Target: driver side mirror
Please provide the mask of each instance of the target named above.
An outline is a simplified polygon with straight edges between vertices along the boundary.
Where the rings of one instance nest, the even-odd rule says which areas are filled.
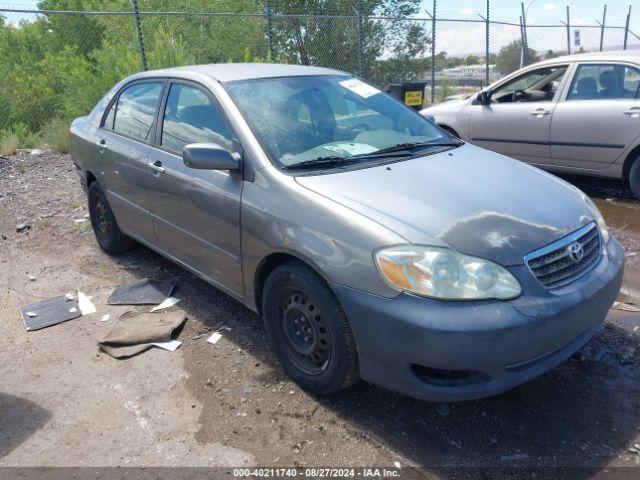
[[[478,93],[476,98],[478,103],[485,105],[486,105],[490,104],[491,100],[491,93],[493,93],[489,90],[483,90]]]
[[[187,167],[196,169],[219,170],[227,170],[231,171],[240,170],[241,160],[240,154],[234,152],[230,152],[219,145],[212,143],[196,143],[183,146],[182,152],[183,162]]]

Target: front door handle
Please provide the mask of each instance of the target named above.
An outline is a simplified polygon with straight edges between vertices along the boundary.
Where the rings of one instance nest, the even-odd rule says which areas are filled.
[[[530,112],[530,115],[535,116],[538,118],[540,118],[551,113],[550,111],[544,108],[539,108]]]
[[[162,165],[160,161],[155,161],[157,162],[149,162],[147,163],[148,167],[159,174],[164,174],[165,170],[162,166]]]
[[[633,118],[640,118],[640,107],[633,107],[631,108],[623,111],[624,114],[629,116]]]

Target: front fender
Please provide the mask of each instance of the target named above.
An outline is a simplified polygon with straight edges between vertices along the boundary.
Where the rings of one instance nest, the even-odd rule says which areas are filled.
[[[293,177],[283,174],[272,166],[256,172],[255,181],[245,185],[243,192],[241,220],[242,230],[243,280],[245,288],[245,305],[255,310],[255,286],[256,275],[263,260],[274,253],[284,253],[300,259],[314,269],[328,281],[389,298],[396,297],[399,293],[383,282],[373,262],[372,252],[381,246],[407,242],[403,238],[376,222],[298,184]]]

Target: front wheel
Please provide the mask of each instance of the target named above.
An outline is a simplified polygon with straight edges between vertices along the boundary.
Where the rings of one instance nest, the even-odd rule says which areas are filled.
[[[313,392],[326,395],[336,393],[354,384],[358,379],[358,361],[356,348],[348,320],[337,299],[324,280],[308,267],[299,263],[286,263],[274,270],[268,278],[264,289],[262,309],[266,330],[274,352],[286,373],[302,387]]]

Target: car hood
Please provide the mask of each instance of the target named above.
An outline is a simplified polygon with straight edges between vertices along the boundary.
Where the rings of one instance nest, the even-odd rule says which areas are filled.
[[[423,114],[435,115],[439,113],[446,112],[454,112],[459,110],[466,106],[470,99],[461,99],[459,100],[454,100],[448,101],[431,106],[424,109],[419,112]]]
[[[578,189],[547,173],[512,159],[465,143],[465,145],[448,151],[386,165],[330,174],[297,177],[296,181],[303,186],[335,201],[385,226],[412,243],[432,245],[447,245],[460,252],[489,259],[504,265],[521,265],[526,254],[552,242],[594,220],[594,215]]]

